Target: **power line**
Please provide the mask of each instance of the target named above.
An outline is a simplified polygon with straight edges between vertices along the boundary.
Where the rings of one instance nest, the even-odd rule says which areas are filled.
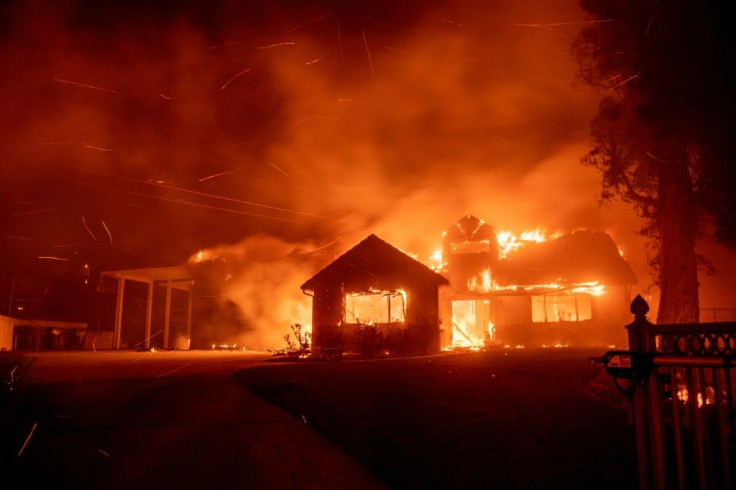
[[[161,196],[157,196],[140,192],[131,191],[100,185],[91,184],[67,177],[69,176],[63,176],[71,180],[80,185],[95,188],[103,189],[146,198],[204,208],[260,218],[300,224],[309,224],[308,222],[278,217],[226,208],[191,202],[179,199],[174,199]]]
[[[329,220],[334,219],[325,216],[279,207],[232,198],[192,190],[164,184],[148,182],[143,180],[111,174],[103,172],[75,167],[66,165],[58,165],[61,167],[72,169],[119,179],[177,191],[215,199],[218,199],[230,202],[264,208],[287,213],[296,214],[309,217]],[[214,206],[213,209],[221,209]],[[258,215],[254,214],[254,216],[264,216]]]

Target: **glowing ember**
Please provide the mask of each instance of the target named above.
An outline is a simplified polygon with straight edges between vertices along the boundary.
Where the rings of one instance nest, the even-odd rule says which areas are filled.
[[[709,386],[705,388],[706,395],[704,400],[702,393],[698,392],[697,395],[697,403],[699,409],[705,405],[711,405],[715,404],[715,390]],[[677,398],[680,402],[687,403],[689,399],[689,395],[688,390],[686,385],[678,385]]]
[[[197,252],[197,253],[190,257],[189,262],[192,263],[200,263],[210,261],[216,259],[213,253],[207,250],[201,250]]]

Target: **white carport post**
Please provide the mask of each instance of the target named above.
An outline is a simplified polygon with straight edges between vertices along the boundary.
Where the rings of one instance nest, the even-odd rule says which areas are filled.
[[[193,299],[193,292],[191,288],[188,291],[188,301],[187,320],[186,327],[187,349],[191,349],[191,337],[192,321]]]
[[[164,330],[164,334],[163,347],[167,349],[169,348],[169,333],[170,329],[171,309],[172,280],[168,279],[166,282],[166,296],[165,313]]]
[[[113,349],[120,349],[120,344],[122,325],[125,280],[123,276],[118,277],[115,322],[114,330]]]
[[[152,317],[153,293],[154,281],[148,282],[147,297],[146,315],[145,336],[145,348],[149,349],[150,347]]]

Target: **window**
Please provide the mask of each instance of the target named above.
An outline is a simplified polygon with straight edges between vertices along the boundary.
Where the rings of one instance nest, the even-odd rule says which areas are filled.
[[[384,291],[380,292],[359,293],[347,294],[345,297],[345,323],[371,323],[375,324],[382,323],[399,323],[404,322],[406,313],[405,294],[403,291]]]
[[[450,246],[452,254],[473,254],[491,251],[491,242],[488,240],[481,240],[477,241],[451,242]]]
[[[571,322],[592,320],[592,297],[588,294],[562,294],[558,295],[532,296],[532,320],[534,323],[557,322]]]

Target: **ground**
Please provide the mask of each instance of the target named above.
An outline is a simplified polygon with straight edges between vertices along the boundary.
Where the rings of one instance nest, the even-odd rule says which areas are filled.
[[[393,488],[635,488],[637,484],[634,433],[628,419],[626,400],[608,382],[600,366],[589,359],[603,354],[595,350],[554,349],[544,350],[506,350],[421,358],[343,363],[313,363],[294,365],[258,367],[236,373],[239,380],[252,391],[282,407],[340,446]]]
[[[589,361],[603,353],[596,350],[549,349],[551,350],[510,350],[389,360],[274,363],[268,354],[218,352],[30,353],[25,358],[34,361],[1,412],[3,474],[19,480],[18,489],[52,485],[57,488],[380,488],[385,484],[394,488],[635,488],[636,474],[633,431],[627,420],[626,402],[600,374],[600,366]]]

